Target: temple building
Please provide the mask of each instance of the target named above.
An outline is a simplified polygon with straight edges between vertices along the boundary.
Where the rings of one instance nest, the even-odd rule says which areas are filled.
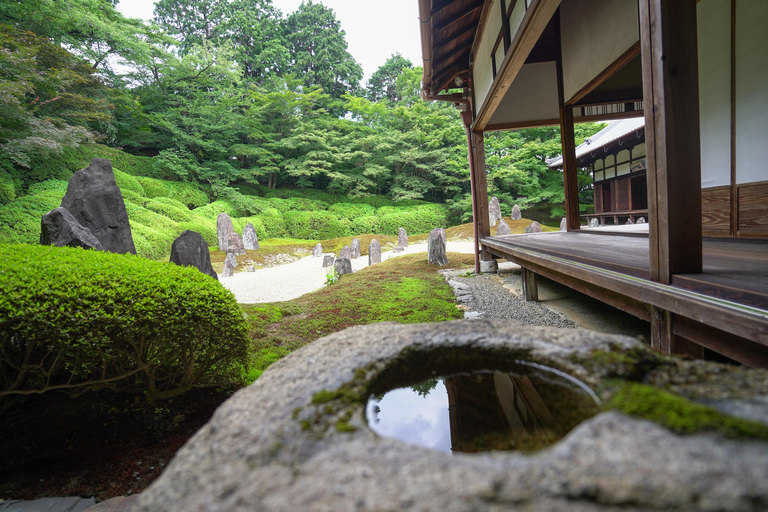
[[[501,257],[522,266],[525,295],[534,299],[537,275],[547,277],[650,322],[653,347],[664,353],[685,353],[700,358],[711,351],[751,366],[768,367],[768,157],[768,13],[768,2],[755,0],[418,0],[424,65],[423,98],[454,102],[461,110],[467,132],[476,245],[476,268]],[[484,132],[558,124],[561,129],[566,218],[566,232],[490,237],[484,141]],[[591,167],[594,181],[595,216],[604,224],[623,224],[643,216],[648,221],[647,233],[581,229],[576,178],[578,168]],[[612,124],[577,149],[574,138],[575,122],[629,120],[643,117],[638,127],[618,136]]]

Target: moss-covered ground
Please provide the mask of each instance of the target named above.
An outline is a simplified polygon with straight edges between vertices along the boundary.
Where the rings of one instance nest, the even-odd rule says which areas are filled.
[[[455,306],[452,290],[437,271],[440,267],[428,264],[423,254],[401,256],[344,276],[337,283],[290,301],[242,306],[248,317],[252,341],[251,372],[248,380],[254,380],[271,364],[293,351],[321,337],[351,326],[387,321],[406,323],[435,322],[461,318],[464,313]],[[468,254],[448,253],[452,268],[468,267],[473,261],[473,256]]]

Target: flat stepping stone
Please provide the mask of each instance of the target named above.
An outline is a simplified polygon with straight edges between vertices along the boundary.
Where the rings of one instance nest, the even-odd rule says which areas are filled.
[[[96,503],[94,498],[66,497],[60,498],[43,498],[35,500],[10,500],[0,502],[0,512],[82,512],[89,508],[93,507]]]

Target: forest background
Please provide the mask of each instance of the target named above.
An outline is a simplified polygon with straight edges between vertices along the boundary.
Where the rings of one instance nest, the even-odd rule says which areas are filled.
[[[375,220],[353,227],[355,221],[388,213],[383,208],[431,203],[442,206],[434,221],[451,226],[471,219],[466,137],[458,110],[446,102],[423,102],[419,94],[422,69],[395,53],[362,85],[362,69],[348,51],[345,35],[332,9],[308,0],[286,16],[265,0],[158,0],[152,22],[125,17],[114,8],[118,0],[21,0],[0,3],[0,242],[32,241],[39,231],[39,213],[57,206],[69,176],[96,155],[111,158],[131,211],[141,221],[138,208],[186,218],[178,204],[193,209],[220,202],[202,212],[214,219],[219,210],[233,209],[237,217],[266,214],[277,203],[260,203],[253,198],[300,198],[322,202],[326,206],[309,205],[308,210],[326,209],[338,199],[371,207],[345,210],[347,234],[382,232],[390,228]],[[485,134],[489,194],[509,206],[538,207],[540,220],[560,220],[564,196],[562,172],[548,169],[544,160],[561,152],[558,126]],[[592,208],[590,172],[582,170],[579,178],[581,211]],[[600,124],[577,125],[577,143],[599,130]],[[280,234],[262,226],[260,236]],[[158,251],[146,249],[145,256],[159,257]],[[158,221],[146,218],[147,231]],[[151,194],[152,188],[164,188],[167,192]],[[286,227],[281,234],[299,236]],[[150,198],[164,199],[152,207]]]

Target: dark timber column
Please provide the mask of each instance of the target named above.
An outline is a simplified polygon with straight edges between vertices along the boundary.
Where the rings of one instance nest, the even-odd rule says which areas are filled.
[[[650,258],[650,279],[669,285],[674,274],[701,273],[702,267],[700,137],[699,133],[696,1],[639,0],[640,29],[646,133]],[[673,334],[674,317],[665,311],[655,309],[651,311],[652,345],[666,354],[686,351],[685,343]]]
[[[578,197],[578,184],[576,164],[573,107],[569,105],[565,105],[562,62],[561,55],[557,56],[556,66],[560,127],[563,162],[566,220],[567,231],[578,230],[580,227]],[[559,35],[560,31],[559,12],[555,20],[555,28],[558,40],[558,51],[560,47]]]
[[[484,147],[484,136],[483,132],[472,132],[472,147],[474,155],[475,173],[475,197],[472,199],[476,201],[477,209],[477,217],[476,221],[478,229],[478,238],[490,237],[490,229],[488,203],[486,169],[486,163]],[[492,259],[491,255],[483,249],[480,256],[482,261],[487,261]]]

